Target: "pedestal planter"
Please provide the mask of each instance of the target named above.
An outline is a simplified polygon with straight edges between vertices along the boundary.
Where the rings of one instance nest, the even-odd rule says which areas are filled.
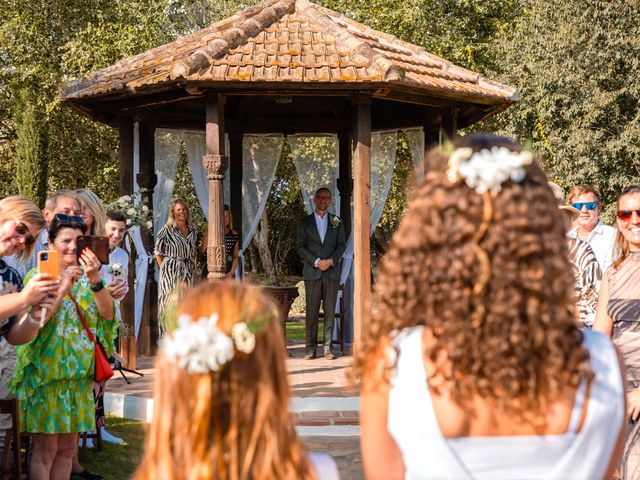
[[[299,295],[298,286],[268,286],[263,288],[263,291],[273,299],[278,308],[279,318],[283,333],[286,346],[286,323],[291,306],[293,302]]]

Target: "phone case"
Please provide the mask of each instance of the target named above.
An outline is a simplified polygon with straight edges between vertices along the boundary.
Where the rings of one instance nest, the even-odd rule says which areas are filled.
[[[103,265],[109,264],[109,242],[108,237],[93,237],[92,247],[91,248]]]
[[[45,273],[51,275],[53,279],[58,280],[59,278],[60,260],[59,253],[54,250],[47,250],[38,252],[38,256],[37,263],[38,273]]]
[[[79,259],[84,249],[88,248],[92,249],[92,236],[82,235],[77,237],[76,242],[76,255],[78,259]]]

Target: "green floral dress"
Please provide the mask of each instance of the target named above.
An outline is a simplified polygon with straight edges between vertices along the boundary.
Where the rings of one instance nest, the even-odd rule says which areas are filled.
[[[31,342],[16,348],[17,360],[10,388],[20,400],[21,431],[56,434],[91,431],[95,429],[95,409],[92,389],[95,349],[86,332],[69,296],[65,296],[51,318]],[[112,353],[118,325],[117,321],[104,320],[99,316],[94,295],[85,276],[80,278],[73,286],[71,292],[79,306],[91,331],[101,342],[108,357]],[[37,272],[33,269],[26,276],[24,284]]]

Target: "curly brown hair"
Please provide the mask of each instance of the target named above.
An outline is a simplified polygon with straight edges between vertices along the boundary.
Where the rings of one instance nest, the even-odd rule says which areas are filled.
[[[448,157],[439,147],[429,153],[429,165],[436,166],[416,192],[384,258],[376,290],[377,308],[367,331],[366,340],[355,361],[355,376],[379,376],[378,380],[389,382],[389,371],[376,368],[389,341],[397,332],[407,327],[423,325],[435,336],[427,354],[433,363],[443,352],[451,363],[450,381],[454,400],[460,403],[476,396],[495,401],[497,406],[506,410],[538,410],[542,401],[554,400],[565,386],[577,386],[582,378],[591,376],[588,353],[582,344],[583,336],[575,322],[572,269],[568,256],[565,226],[557,207],[557,202],[537,161],[526,167],[526,178],[520,183],[506,181],[497,195],[479,194],[460,181],[451,184],[443,171]],[[478,151],[499,146],[519,153],[523,148],[509,139],[489,135],[472,135],[458,140],[454,146]]]

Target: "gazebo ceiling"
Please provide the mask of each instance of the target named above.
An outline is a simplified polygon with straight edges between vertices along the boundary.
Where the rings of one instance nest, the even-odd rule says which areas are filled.
[[[204,114],[202,96],[209,92],[242,97],[237,103],[246,116],[261,103],[246,99],[257,95],[283,98],[290,104],[279,103],[278,110],[292,114],[296,105],[305,105],[308,111],[313,102],[296,101],[296,95],[307,99],[322,97],[338,112],[355,92],[373,95],[375,108],[378,99],[439,108],[457,107],[460,127],[507,108],[518,99],[514,88],[485,79],[479,74],[457,66],[418,47],[381,32],[373,30],[340,14],[305,0],[266,0],[261,5],[243,10],[229,18],[170,43],[123,60],[114,65],[61,86],[61,100],[94,119],[111,124],[117,115],[133,109],[161,119],[161,114],[199,121]]]

